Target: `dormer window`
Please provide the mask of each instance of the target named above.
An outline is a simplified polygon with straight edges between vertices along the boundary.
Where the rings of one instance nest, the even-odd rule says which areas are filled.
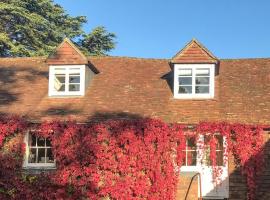
[[[80,96],[84,95],[85,87],[85,65],[69,65],[65,66],[50,66],[49,81],[49,96]]]
[[[57,47],[56,51],[47,58],[46,62],[49,66],[49,89],[48,89],[50,97],[69,97],[84,96],[87,88],[94,76],[97,72],[92,71],[89,66],[89,62],[87,57],[66,37],[63,42]]]
[[[174,97],[178,99],[207,99],[214,98],[215,78],[215,68],[219,61],[214,55],[195,39],[193,39],[180,51],[172,58],[171,63],[174,69]]]
[[[174,67],[174,97],[177,98],[181,99],[198,98],[213,98],[214,96],[214,85],[215,65],[213,64],[175,64]]]

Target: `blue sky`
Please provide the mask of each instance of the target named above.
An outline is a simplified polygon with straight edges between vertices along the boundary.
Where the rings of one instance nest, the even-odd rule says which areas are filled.
[[[270,57],[270,0],[163,0],[63,0],[55,0],[55,2],[63,6],[70,15],[75,16],[82,15],[87,16],[88,22],[83,28],[88,32],[93,28],[101,25],[106,27],[108,31],[113,32],[117,35],[117,44],[116,49],[111,52],[110,55],[154,58],[170,58],[188,42],[193,38],[197,38],[202,43],[215,55],[220,58],[241,58],[264,57]]]

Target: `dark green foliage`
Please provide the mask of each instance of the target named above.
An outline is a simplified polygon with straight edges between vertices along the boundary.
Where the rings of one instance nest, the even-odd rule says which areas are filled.
[[[115,44],[114,40],[116,36],[114,33],[109,33],[104,27],[100,26],[101,27],[96,27],[92,32],[87,35],[84,35],[83,39],[81,39],[78,43],[82,50],[90,55],[106,55],[107,52],[115,48]]]
[[[59,4],[54,4],[53,0],[1,0],[0,5],[0,56],[4,57],[13,56],[32,56],[47,55],[54,50],[57,45],[62,41],[65,36],[71,39],[81,38],[78,44],[84,44],[83,49],[89,54],[93,54],[97,55],[104,54],[114,47],[114,37],[110,37],[111,33],[107,33],[105,30],[98,35],[93,32],[88,35],[82,29],[82,25],[87,22],[86,17],[82,16],[72,17],[66,13],[64,9]],[[96,44],[92,44],[88,46],[80,41],[89,41],[88,39],[93,34],[101,39],[91,40],[98,43]],[[100,48],[98,53],[96,46],[100,47],[104,47],[104,49]],[[103,40],[105,36],[109,40]],[[103,44],[97,44],[100,42],[106,42]]]

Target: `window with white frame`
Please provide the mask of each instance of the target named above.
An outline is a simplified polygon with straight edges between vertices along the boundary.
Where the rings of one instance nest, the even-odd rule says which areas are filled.
[[[215,69],[215,65],[213,64],[175,64],[174,67],[174,97],[177,98],[181,98],[185,99],[192,98],[213,98],[214,96],[214,83]]]
[[[52,150],[52,146],[50,140],[45,138],[39,137],[31,132],[27,132],[25,139],[26,147],[26,152],[24,164],[24,167],[55,167],[55,162]]]
[[[194,138],[187,138],[186,141],[185,149],[183,150],[184,154],[183,161],[183,166],[196,166],[197,162],[197,152],[196,139]]]
[[[212,166],[212,161],[210,158],[210,146],[209,142],[212,136],[208,135],[200,135],[198,140],[196,140],[196,138],[191,137],[187,137],[186,140],[185,149],[181,150],[184,152],[183,160],[181,168],[181,171],[195,171],[199,170],[199,167],[204,166]],[[214,136],[216,140],[216,150],[215,148],[216,156],[216,165],[219,166],[224,166],[224,155],[224,151],[226,144],[225,139],[222,135],[218,134],[215,134]]]
[[[84,65],[80,65],[76,66],[70,65],[72,66],[50,66],[49,83],[49,96],[58,96],[79,95],[84,95],[85,83],[84,85],[85,77],[85,67]]]
[[[224,164],[224,137],[222,135],[218,134],[214,135],[214,136],[216,140],[216,147],[215,151],[216,157],[216,165],[219,166],[223,166]],[[204,144],[206,145],[205,148],[205,152],[206,150],[204,157],[204,165],[208,166],[212,166],[212,161],[210,157],[210,146],[209,141],[210,143],[211,137],[209,136],[204,136]]]

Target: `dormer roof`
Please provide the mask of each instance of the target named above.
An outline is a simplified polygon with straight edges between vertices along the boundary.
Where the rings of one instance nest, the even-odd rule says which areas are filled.
[[[218,62],[218,58],[216,57],[206,48],[198,41],[195,39],[193,39],[181,50],[171,59],[171,63],[216,63]]]
[[[47,58],[46,63],[50,65],[65,65],[84,64],[88,64],[88,60],[86,56],[77,48],[75,44],[71,42],[72,41],[67,38],[66,37],[63,41],[49,57]]]

